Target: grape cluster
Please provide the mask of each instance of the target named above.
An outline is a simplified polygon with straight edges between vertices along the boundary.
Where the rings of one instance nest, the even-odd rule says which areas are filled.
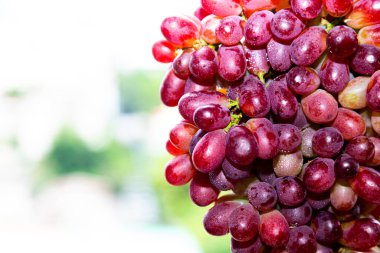
[[[171,64],[161,86],[161,100],[166,106],[177,107],[183,119],[171,131],[165,149],[175,157],[166,165],[165,175],[167,182],[178,187],[190,182],[189,192],[191,200],[198,206],[213,205],[205,215],[203,223],[206,231],[214,236],[231,235],[231,251],[239,253],[270,252],[306,253],[313,252],[380,252],[380,138],[380,0],[203,0],[193,16],[176,16],[165,18],[160,27],[165,39],[154,44],[152,50],[156,61]]]

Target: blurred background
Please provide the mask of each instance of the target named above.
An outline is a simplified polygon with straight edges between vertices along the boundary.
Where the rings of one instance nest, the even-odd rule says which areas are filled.
[[[165,17],[178,14],[191,14],[200,4],[198,0],[153,0],[137,1],[115,0],[0,0],[0,233],[1,237],[0,252],[113,252],[192,252],[229,252],[229,238],[217,238],[207,235],[203,228],[202,221],[207,208],[194,207],[188,196],[188,187],[171,187],[164,181],[164,165],[171,157],[164,151],[169,130],[180,120],[176,108],[166,108],[160,104],[159,95],[160,82],[168,66],[156,63],[151,55],[151,47],[154,42],[161,39],[160,24]]]

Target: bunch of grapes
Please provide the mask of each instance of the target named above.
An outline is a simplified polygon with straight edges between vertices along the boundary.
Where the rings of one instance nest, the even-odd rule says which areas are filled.
[[[166,165],[165,176],[168,183],[179,186],[189,183],[189,195],[195,205],[202,206],[213,205],[204,217],[203,223],[206,231],[215,236],[231,235],[231,251],[239,253],[270,252],[308,253],[317,252],[380,252],[380,171],[380,0],[203,0],[193,16],[176,16],[165,18],[160,27],[165,39],[154,44],[152,50],[156,61],[171,64],[161,86],[161,99],[166,106],[177,107],[183,119],[170,132],[166,150],[175,157]]]

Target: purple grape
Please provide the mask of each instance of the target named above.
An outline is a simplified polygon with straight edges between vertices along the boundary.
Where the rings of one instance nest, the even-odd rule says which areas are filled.
[[[224,45],[230,46],[238,44],[243,37],[244,33],[243,28],[244,24],[244,20],[239,16],[230,16],[223,18],[220,22],[219,26],[215,29],[216,36],[220,42]]]
[[[290,56],[290,46],[276,41],[272,38],[267,45],[267,49],[268,59],[271,66],[274,70],[281,72],[283,72],[291,68],[292,64]]]
[[[267,54],[267,53],[266,49],[250,49],[247,47],[244,48],[245,52],[245,56],[247,60],[247,68],[250,73],[253,74],[257,76],[261,74],[265,74],[269,71],[270,67],[268,63]]]
[[[310,20],[315,18],[321,13],[322,9],[322,0],[290,0],[290,4],[292,9],[295,13],[295,14],[301,18],[306,20]]]
[[[272,160],[270,160],[256,159],[253,164],[254,171],[256,172],[256,175],[260,180],[261,181],[271,184],[277,178],[274,172]]]
[[[341,154],[335,161],[334,167],[335,169],[335,173],[337,178],[346,179],[352,178],[356,176],[356,175],[359,171],[359,163],[353,158],[350,155],[346,154]]]
[[[313,211],[312,208],[308,202],[305,202],[305,203],[299,206],[295,207],[285,207],[281,208],[280,212],[283,214],[290,226],[300,226],[308,224],[311,220]]]
[[[301,131],[295,126],[291,124],[275,124],[274,126],[278,133],[279,139],[279,151],[282,153],[288,153],[295,152],[297,149],[301,144],[302,140]]]
[[[290,230],[289,236],[289,240],[287,244],[287,249],[289,253],[315,253],[317,249],[317,243],[314,232],[313,231],[310,227],[303,225],[305,226],[302,226],[296,227]]]
[[[257,143],[255,138],[252,134],[246,127],[242,126],[233,126],[229,131],[227,135],[226,153],[226,157],[235,164],[242,166],[246,166],[252,163],[255,158],[256,158],[258,151]]]
[[[259,212],[255,209],[249,204],[244,204],[234,210],[229,217],[229,228],[231,235],[235,240],[240,241],[248,241],[254,238],[258,233],[259,229],[260,217]]]
[[[231,214],[236,208],[239,208],[240,204],[240,203],[232,201],[224,201],[226,202],[222,202],[218,203],[210,209],[209,210],[205,216],[203,222],[204,227],[207,232],[212,235],[217,236],[221,236],[227,234],[229,231],[228,221]]]
[[[317,241],[322,244],[328,246],[333,244],[339,240],[342,235],[342,228],[340,223],[336,217],[332,213],[325,211],[320,211],[313,219],[311,225],[316,235]]]
[[[358,136],[351,140],[346,147],[345,152],[349,155],[355,159],[360,163],[364,163],[371,160],[373,158],[375,149],[374,145],[367,136]]]
[[[335,128],[331,127],[326,127],[320,129],[313,135],[312,144],[313,149],[315,153],[321,157],[325,157],[329,158],[333,157],[340,152],[340,151],[343,146],[344,142],[343,137],[339,131]]]
[[[248,199],[249,201],[252,205],[254,207],[258,210],[264,212],[268,211],[274,208],[277,202],[277,194],[273,186],[268,183],[264,182],[257,182],[253,184],[252,184],[248,190]]]
[[[250,167],[238,166],[235,165],[228,161],[228,159],[224,159],[223,163],[222,164],[222,169],[227,179],[234,180],[239,180],[243,179],[248,178],[251,176]]]
[[[252,14],[247,21],[244,29],[245,41],[248,46],[253,47],[257,47],[262,46],[267,44],[272,37],[270,29],[270,23],[274,15],[272,12],[264,10],[258,11]]]
[[[291,69],[286,75],[287,81],[287,83],[290,89],[295,93],[299,95],[307,95],[315,91],[319,87],[320,83],[320,78],[317,72],[313,69],[308,67],[300,66],[296,66]]]
[[[218,65],[217,61],[217,57],[215,51],[209,47],[205,46],[194,52],[193,53],[190,59],[189,66],[190,71],[192,75],[201,80],[208,80],[214,78],[217,72]]]
[[[230,122],[230,112],[228,108],[220,105],[218,104],[211,104],[209,105],[205,105],[197,108],[194,113],[194,122],[198,128],[199,128],[206,131],[211,131],[224,128],[227,127]]]
[[[330,193],[328,192],[320,193],[320,194],[309,192],[308,191],[307,197],[307,201],[314,210],[321,210],[329,206],[330,202]]]
[[[172,65],[174,73],[180,78],[182,79],[186,79],[189,78],[190,75],[189,64],[191,56],[194,51],[194,49],[192,49],[188,48],[190,49],[186,49],[178,56],[177,56],[173,62],[173,65]]]
[[[318,243],[317,244],[317,249],[316,253],[334,253],[333,249],[327,247]]]
[[[306,190],[302,182],[299,178],[295,177],[288,176],[286,177],[279,178],[275,181],[274,186],[275,188],[277,193],[279,202],[283,205],[293,207],[298,205],[302,203],[306,197]]]
[[[234,82],[243,77],[246,72],[247,65],[246,63],[245,54],[242,45],[237,45],[235,46],[223,46],[219,48],[218,53],[218,58],[219,62],[218,71],[219,75],[225,80],[230,82]]]
[[[271,31],[274,36],[278,39],[282,41],[290,41],[297,37],[302,31],[305,27],[305,25],[291,10],[287,9],[283,9],[275,13],[275,14],[271,22]]]
[[[204,173],[208,173],[217,169],[221,165],[223,161],[225,156],[226,142],[226,133],[221,129],[219,130],[215,130],[206,134],[206,135],[202,137],[196,145],[193,151],[192,155],[192,159],[194,167],[199,171]]]
[[[320,70],[320,76],[322,85],[324,89],[330,93],[336,94],[344,89],[346,85],[350,80],[350,74],[348,65],[344,63],[339,63],[332,60],[328,58],[326,58]]]
[[[262,117],[268,114],[270,110],[270,103],[268,93],[263,83],[261,83],[255,76],[251,76],[246,79],[240,88],[239,106],[243,113],[249,117]]]
[[[271,102],[271,108],[273,113],[279,118],[284,120],[288,120],[294,118],[297,112],[298,108],[298,103],[296,98],[293,94],[288,88],[286,81],[286,75],[281,75],[269,83],[268,90],[269,97]]]
[[[292,62],[297,65],[304,66],[308,66],[314,63],[323,53],[327,47],[326,41],[327,33],[322,27],[315,26],[311,26],[305,30],[302,34],[293,41],[290,48],[290,52]],[[298,0],[301,1],[308,1],[306,0]]]
[[[375,46],[369,45],[359,45],[359,46],[353,58],[352,58],[350,66],[352,70],[361,75],[371,75],[380,69],[380,49]]]
[[[190,184],[189,192],[191,199],[196,205],[201,206],[207,206],[216,201],[217,198],[219,194],[219,190],[214,187],[210,182],[208,175],[203,173],[197,172],[194,177]]]
[[[209,173],[209,178],[212,185],[217,189],[221,191],[227,191],[233,189],[234,187],[233,183],[225,176],[223,171],[222,169],[218,169]]]
[[[307,190],[316,193],[321,193],[325,192],[330,189],[333,185],[335,181],[334,162],[332,159],[326,158],[316,158],[307,165],[305,169],[303,177],[303,181]]]
[[[354,54],[358,47],[358,40],[356,32],[351,28],[347,26],[337,26],[329,31],[327,38],[328,51],[332,55],[334,59],[345,59],[349,57]]]

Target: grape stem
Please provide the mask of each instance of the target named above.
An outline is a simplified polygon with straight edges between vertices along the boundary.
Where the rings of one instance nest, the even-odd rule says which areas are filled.
[[[326,20],[327,19],[322,18],[321,21],[321,23],[320,24],[326,27],[325,29],[327,33],[328,32],[335,26],[333,24]]]
[[[230,128],[236,125],[238,125],[242,117],[243,117],[242,114],[239,109],[239,103],[238,99],[234,100],[230,99],[228,101],[228,108],[232,111],[231,114],[231,120],[228,126],[224,129],[226,133],[227,132],[228,132]]]
[[[266,82],[264,77],[265,73],[263,72],[259,72],[258,75],[257,75],[260,80],[264,85],[265,83],[265,87],[266,85],[267,87]]]

